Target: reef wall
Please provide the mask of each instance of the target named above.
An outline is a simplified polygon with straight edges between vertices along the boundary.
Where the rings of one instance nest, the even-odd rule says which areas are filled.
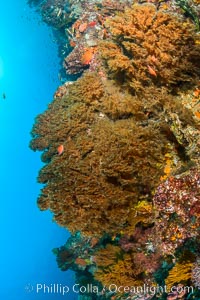
[[[63,60],[63,71],[69,79],[55,91],[53,100],[45,112],[36,118],[32,131],[31,149],[42,151],[42,160],[45,164],[38,174],[38,181],[44,185],[38,198],[38,205],[41,210],[49,209],[53,212],[55,221],[69,230],[73,234],[64,246],[54,249],[59,267],[64,271],[70,268],[76,272],[77,282],[83,284],[93,284],[99,288],[98,292],[80,295],[80,299],[198,299],[200,283],[200,255],[199,248],[200,196],[199,152],[200,148],[199,128],[200,124],[200,49],[199,20],[200,6],[198,1],[162,1],[142,2],[105,0],[63,1],[28,1],[37,6],[45,22],[57,29],[56,35],[60,44],[60,55]],[[141,291],[137,293],[132,287],[145,285],[150,287],[167,286],[167,290]],[[117,286],[130,287],[125,290],[109,290],[109,285],[113,283]],[[185,290],[183,286],[192,286],[192,291]]]

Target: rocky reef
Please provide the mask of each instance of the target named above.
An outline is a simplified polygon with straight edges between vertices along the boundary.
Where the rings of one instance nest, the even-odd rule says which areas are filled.
[[[63,52],[63,67],[69,80],[59,87],[46,111],[38,116],[31,132],[32,138],[30,146],[33,151],[42,151],[41,160],[45,163],[38,176],[38,182],[44,184],[38,199],[38,205],[41,210],[51,210],[57,223],[69,230],[72,235],[65,245],[54,250],[59,268],[64,271],[71,269],[76,272],[76,281],[82,285],[93,284],[99,292],[80,294],[80,299],[132,299],[136,300],[165,299],[200,299],[200,253],[199,249],[200,195],[199,153],[200,149],[200,57],[199,16],[200,6],[198,2],[165,1],[140,2],[107,0],[59,1],[34,1],[29,2],[38,6],[45,22],[57,28],[58,34],[63,37],[68,52]],[[113,284],[122,289],[109,288]],[[139,293],[135,287],[140,287]]]

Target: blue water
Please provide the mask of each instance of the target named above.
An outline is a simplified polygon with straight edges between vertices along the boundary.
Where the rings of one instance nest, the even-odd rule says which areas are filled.
[[[30,131],[36,115],[44,110],[52,99],[53,95],[59,83],[57,75],[59,71],[59,61],[57,55],[57,50],[50,29],[40,21],[39,16],[27,6],[26,0],[11,0],[9,1],[1,1],[0,14],[0,188],[0,240],[1,244],[0,251],[0,299],[8,300],[77,299],[76,295],[67,293],[64,297],[59,293],[52,293],[46,289],[36,291],[36,284],[59,284],[72,286],[74,281],[73,274],[69,272],[62,272],[58,269],[55,258],[50,249],[63,245],[69,235],[67,231],[52,222],[52,215],[48,212],[40,212],[35,203],[41,186],[36,183],[37,173],[41,166],[40,154],[32,152],[28,146],[30,138]],[[1,96],[5,92],[6,100]]]

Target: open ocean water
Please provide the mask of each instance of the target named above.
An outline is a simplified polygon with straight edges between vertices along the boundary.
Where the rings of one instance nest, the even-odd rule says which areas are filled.
[[[1,205],[0,214],[0,240],[1,244],[0,251],[0,273],[0,300],[31,300],[52,299],[56,300],[65,299],[76,299],[77,295],[68,293],[63,296],[60,292],[49,289],[36,291],[37,283],[49,286],[55,284],[72,286],[74,282],[73,273],[60,271],[57,266],[56,259],[51,250],[65,243],[70,234],[52,221],[52,215],[48,212],[40,212],[35,203],[41,187],[36,181],[37,173],[41,166],[40,154],[37,155],[29,149],[30,131],[36,115],[44,111],[48,103],[52,100],[54,92],[59,84],[58,76],[59,68],[59,60],[57,56],[57,49],[50,29],[42,22],[37,14],[27,6],[26,0],[10,1],[1,1],[0,10],[0,140],[0,201]]]

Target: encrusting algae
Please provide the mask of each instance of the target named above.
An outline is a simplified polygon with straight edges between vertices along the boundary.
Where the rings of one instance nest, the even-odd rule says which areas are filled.
[[[114,1],[105,1],[105,7],[97,4],[98,19],[86,20],[87,13],[74,23],[73,37],[77,44],[80,38],[80,48],[76,45],[72,51],[71,70],[76,69],[75,52],[81,62],[82,76],[73,82],[66,83],[59,88],[47,110],[38,116],[32,130],[31,149],[43,151],[42,160],[45,164],[38,174],[38,181],[44,185],[38,198],[38,205],[41,210],[51,209],[56,222],[70,231],[73,235],[66,244],[60,248],[54,249],[59,267],[63,270],[72,269],[76,272],[77,283],[85,281],[102,287],[114,283],[121,286],[133,286],[165,284],[170,287],[174,285],[195,283],[194,297],[200,298],[193,269],[198,265],[200,255],[199,234],[200,206],[199,154],[200,146],[199,133],[200,119],[198,115],[199,109],[200,51],[199,37],[194,24],[176,12],[169,6],[167,10],[159,9],[159,4],[139,4],[120,6],[120,12],[115,8],[118,4]],[[141,296],[133,292],[121,293],[104,291],[94,297],[87,294],[88,299],[143,299],[176,299],[173,293]],[[104,32],[94,46],[84,47],[84,37],[97,27],[100,36],[98,25],[103,27]],[[194,299],[188,294],[182,294],[179,299]],[[101,8],[104,13],[100,16]],[[187,251],[188,259],[184,256]]]

